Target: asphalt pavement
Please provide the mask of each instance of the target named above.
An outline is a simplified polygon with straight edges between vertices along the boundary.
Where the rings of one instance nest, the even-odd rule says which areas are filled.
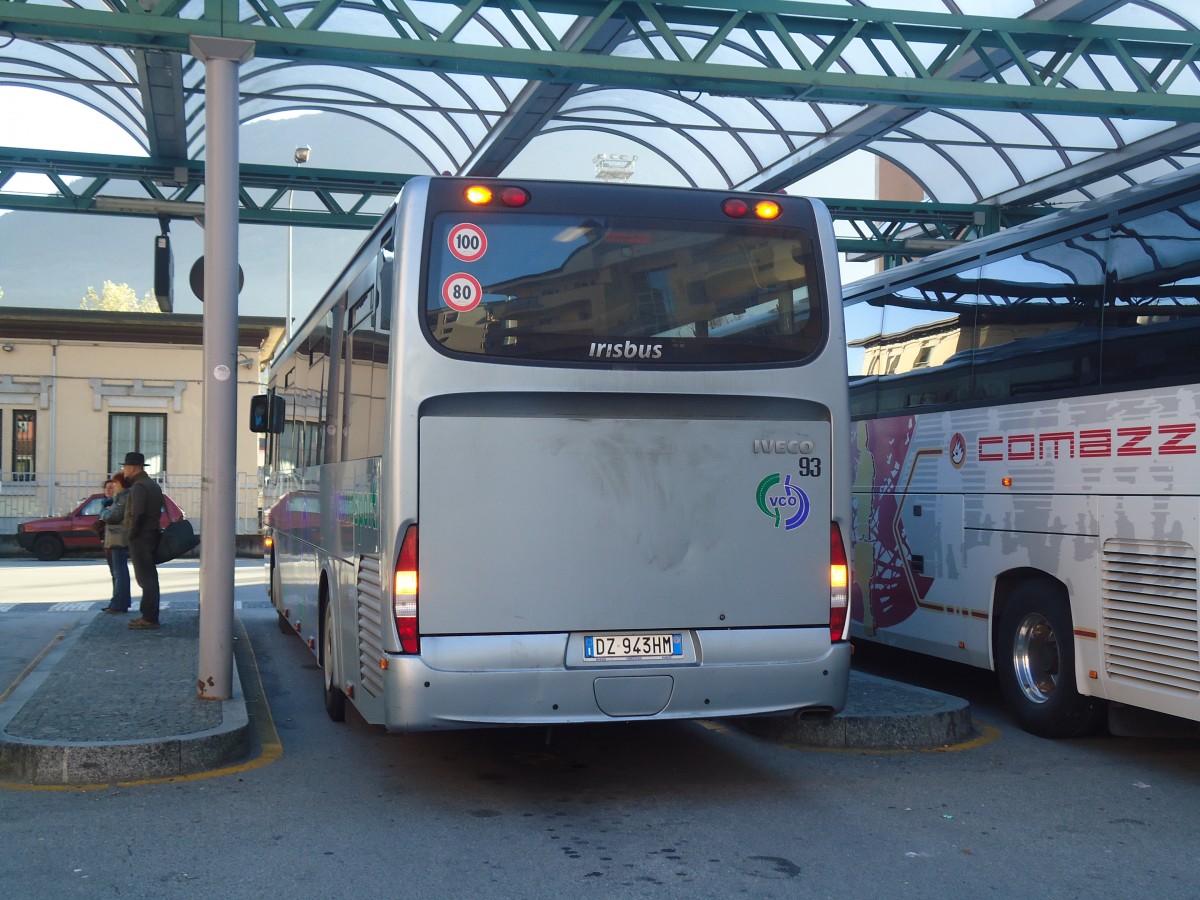
[[[257,753],[245,695],[259,696],[262,688],[256,684],[243,685],[235,662],[232,699],[201,700],[197,692],[199,608],[165,608],[159,631],[130,631],[129,616],[101,613],[102,603],[95,603],[95,613],[55,640],[0,697],[0,782],[39,785],[97,785],[161,779],[214,771],[246,759]],[[820,748],[867,749],[926,749],[961,743],[974,737],[969,706],[965,700],[852,670],[846,710],[831,719],[767,718],[738,720],[744,729],[762,738]]]

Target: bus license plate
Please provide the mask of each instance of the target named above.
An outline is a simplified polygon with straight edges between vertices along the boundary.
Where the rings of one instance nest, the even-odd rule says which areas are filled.
[[[632,659],[641,658],[681,658],[683,654],[682,633],[651,633],[641,634],[584,635],[584,658],[590,660]]]

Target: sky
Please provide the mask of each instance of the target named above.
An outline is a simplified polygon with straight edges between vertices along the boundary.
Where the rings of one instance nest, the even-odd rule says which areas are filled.
[[[90,286],[99,290],[105,280],[128,283],[140,297],[153,288],[153,243],[159,231],[156,219],[0,211],[0,289],[5,290],[4,303],[16,306],[76,308]],[[144,155],[135,140],[107,118],[72,100],[34,88],[0,87],[0,146],[135,156]],[[330,126],[314,128],[317,119],[301,114],[243,125],[240,132],[241,156],[246,162],[291,164],[295,145],[312,146],[312,166],[366,170],[421,171],[419,163],[396,156],[385,167],[373,156],[355,150],[379,140],[370,126],[339,119],[336,137],[329,138]],[[562,134],[557,147],[517,157],[507,173],[516,176],[591,179],[594,175],[593,157],[600,152],[637,156],[634,183],[680,183],[674,168],[639,145],[615,135]],[[246,283],[238,302],[242,315],[284,316],[287,306],[287,232],[280,226],[239,226],[239,253]],[[313,305],[366,233],[297,228],[293,230],[293,308],[298,319]],[[790,193],[867,198],[874,196],[875,178],[872,158],[838,162],[794,187]],[[171,220],[170,232],[174,256],[175,311],[200,314],[202,306],[189,287],[188,274],[203,253],[203,230],[195,221]],[[51,191],[44,176],[16,176],[3,187],[5,191],[37,194]],[[872,273],[873,265],[842,262],[842,278],[847,281]],[[28,237],[34,247],[12,252],[14,236]],[[546,172],[545,159],[555,158],[555,172]],[[297,208],[303,208],[304,196],[297,193]]]

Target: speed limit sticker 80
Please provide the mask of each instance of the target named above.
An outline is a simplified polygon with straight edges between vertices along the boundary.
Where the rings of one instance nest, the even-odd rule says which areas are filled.
[[[459,273],[451,274],[444,282],[442,288],[442,298],[449,307],[459,312],[467,312],[477,307],[482,298],[482,287],[478,279],[467,273]]]

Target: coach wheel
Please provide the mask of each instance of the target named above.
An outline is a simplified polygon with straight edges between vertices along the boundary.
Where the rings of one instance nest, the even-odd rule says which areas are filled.
[[[1075,681],[1073,631],[1067,598],[1046,582],[1026,581],[1015,588],[1000,619],[996,659],[1001,689],[1006,702],[1023,728],[1036,735],[1051,738],[1078,737],[1094,731],[1104,719],[1105,707],[1102,700],[1080,695]]]
[[[283,607],[281,581],[278,567],[272,563],[270,577],[270,597],[277,612],[277,624],[281,633],[289,634],[295,630],[284,614]]]
[[[341,723],[345,718],[345,710],[346,696],[336,684],[333,655],[333,625],[331,608],[327,603],[324,614],[322,632],[322,663],[324,687],[324,702],[326,711],[332,721]]]
[[[281,592],[281,579],[278,566],[273,557],[270,562],[270,572],[268,588],[268,595],[274,606],[281,609],[283,606]]]
[[[32,548],[35,555],[42,561],[54,561],[60,559],[64,552],[64,545],[60,537],[54,534],[43,534],[34,541]]]

